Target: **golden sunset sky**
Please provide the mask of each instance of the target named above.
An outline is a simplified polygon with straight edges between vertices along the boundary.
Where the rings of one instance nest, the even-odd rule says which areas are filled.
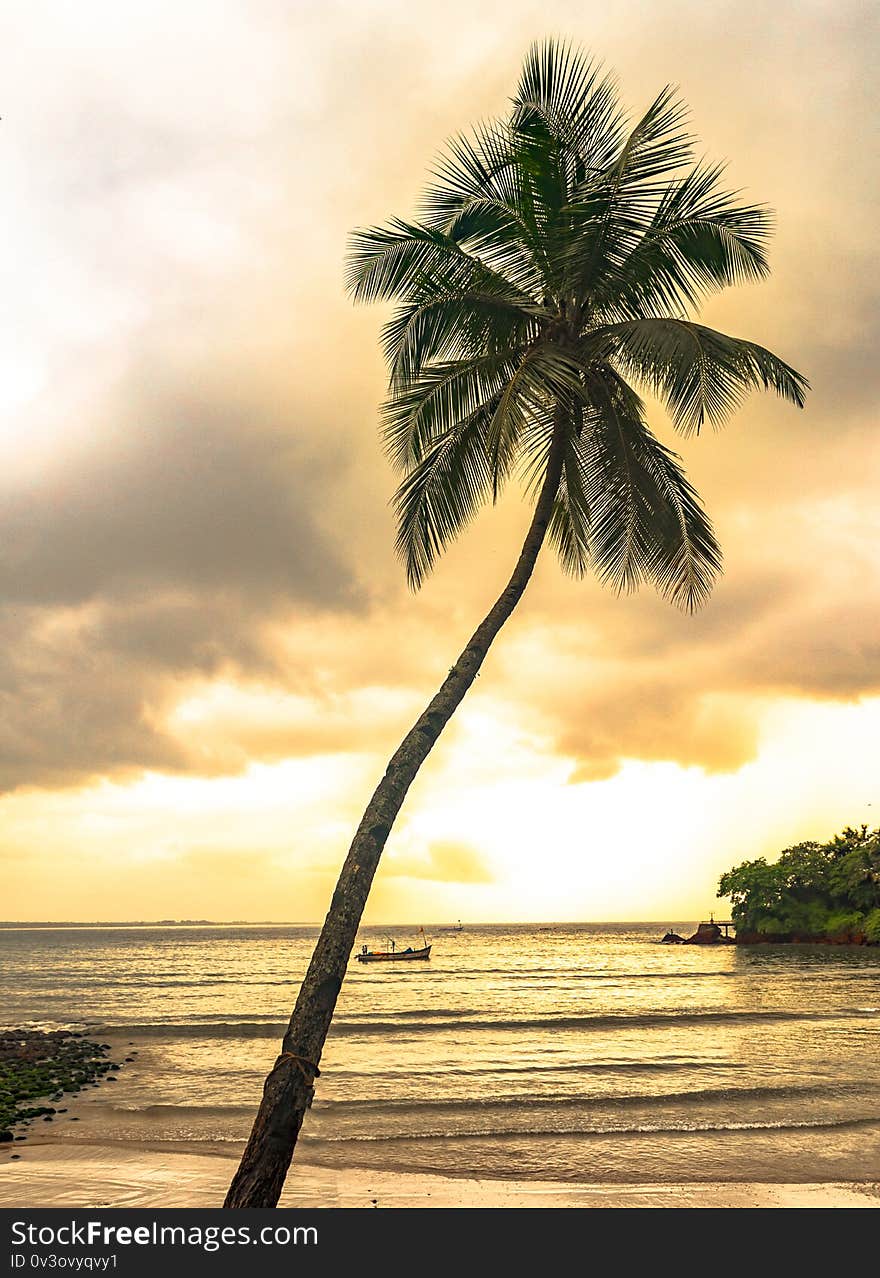
[[[718,874],[734,862],[880,816],[880,563],[875,144],[876,9],[848,0],[602,0],[428,4],[418,0],[240,0],[32,0],[0,16],[3,303],[0,315],[0,787],[0,917],[11,920],[203,918],[319,920],[354,828],[390,753],[506,580],[529,515],[515,494],[483,515],[414,597],[393,554],[392,473],[380,450],[376,414],[385,387],[378,343],[382,309],[353,309],[342,288],[346,235],[354,227],[412,214],[429,166],[447,137],[482,117],[504,113],[529,42],[558,33],[584,45],[619,72],[624,101],[642,110],[665,82],[679,84],[708,157],[728,159],[730,183],[778,210],[771,280],[711,300],[705,320],[768,346],[805,373],[815,387],[804,412],[755,396],[721,433],[676,443],[716,522],[727,566],[710,606],[691,618],[646,593],[627,598],[563,578],[549,552],[463,707],[416,782],[381,865],[367,915],[369,921],[695,919],[713,907]]]

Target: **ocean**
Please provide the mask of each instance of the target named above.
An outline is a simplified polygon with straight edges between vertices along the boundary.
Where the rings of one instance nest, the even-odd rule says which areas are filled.
[[[435,947],[428,963],[350,966],[296,1158],[317,1165],[518,1179],[603,1182],[880,1180],[880,949],[849,947],[667,947],[658,943],[666,924],[466,925],[462,932],[425,928]],[[118,1084],[89,1091],[79,1124],[54,1123],[53,1139],[173,1144],[216,1152],[245,1139],[318,930],[304,925],[0,928],[0,1025],[76,1028],[100,1039],[115,1035],[137,1058],[118,1073]],[[417,943],[415,927],[390,928],[399,945]],[[390,929],[366,928],[357,941],[375,945]]]

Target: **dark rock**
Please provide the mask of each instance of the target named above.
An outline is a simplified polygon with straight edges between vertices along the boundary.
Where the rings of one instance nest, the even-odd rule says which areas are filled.
[[[685,939],[684,944],[695,945],[735,944],[734,938],[728,936],[713,919],[708,922],[701,922],[698,926],[697,931],[690,937]]]
[[[11,1142],[14,1138],[13,1133],[8,1130],[2,1130],[0,1133],[0,1143]]]
[[[47,1096],[54,1102],[62,1100],[67,1092],[73,1093],[88,1085],[96,1086],[99,1079],[112,1067],[119,1069],[109,1060],[101,1058],[111,1049],[85,1038],[80,1032],[23,1030],[0,1030],[0,1133],[19,1124],[26,1126],[29,1120],[39,1117],[49,1117],[57,1112],[54,1106],[29,1103]]]

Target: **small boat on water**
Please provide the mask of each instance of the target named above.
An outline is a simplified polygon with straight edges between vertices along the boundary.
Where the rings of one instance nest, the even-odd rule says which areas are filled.
[[[420,927],[419,931],[424,944],[420,947],[397,948],[396,942],[391,938],[387,939],[385,949],[370,950],[365,943],[355,957],[359,963],[425,960],[429,959],[432,947],[425,936],[424,931]]]

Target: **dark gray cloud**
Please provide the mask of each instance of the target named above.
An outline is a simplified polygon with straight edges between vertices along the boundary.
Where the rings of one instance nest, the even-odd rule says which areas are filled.
[[[10,483],[0,506],[0,698],[0,786],[76,784],[94,776],[144,769],[187,770],[203,766],[161,724],[187,680],[215,677],[269,678],[287,686],[299,678],[297,670],[283,668],[272,629],[302,619],[357,614],[365,608],[365,596],[321,515],[328,486],[345,484],[345,462],[319,454],[297,430],[281,430],[256,398],[249,404],[205,384],[200,394],[189,387],[134,395],[126,384],[112,396],[113,431],[98,423],[89,445],[42,468],[26,485]]]
[[[155,666],[122,659],[114,649],[95,642],[89,627],[77,626],[72,618],[37,610],[6,608],[0,617],[3,645],[0,660],[0,788],[35,785],[61,786],[78,784],[98,776],[148,768],[177,769],[186,767],[185,751],[162,731],[153,718],[169,694],[166,678],[157,675]]]
[[[47,468],[27,486],[7,495],[0,511],[0,593],[5,601],[68,607],[96,599],[135,599],[148,592],[195,589],[205,599],[218,592],[238,596],[242,606],[270,602],[274,609],[301,603],[345,608],[356,605],[358,592],[350,569],[319,522],[327,489],[345,484],[345,461],[318,454],[292,423],[286,431],[266,421],[261,404],[220,402],[220,388],[170,390],[161,398],[147,395],[131,405],[124,387],[113,396],[118,416],[115,432],[102,432],[74,457]]]

